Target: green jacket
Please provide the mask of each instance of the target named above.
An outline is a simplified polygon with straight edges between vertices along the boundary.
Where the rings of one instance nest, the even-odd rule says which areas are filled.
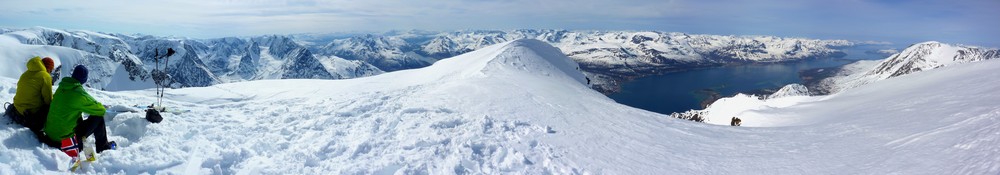
[[[38,109],[44,105],[50,104],[52,99],[52,80],[50,75],[47,71],[39,57],[35,57],[26,62],[27,70],[20,77],[17,84],[17,89],[14,98],[14,105],[20,114],[24,115],[28,112],[32,113],[36,113]]]
[[[61,81],[55,93],[49,113],[43,131],[53,141],[60,141],[66,138],[73,136],[75,127],[77,126],[77,121],[81,118],[83,113],[89,114],[93,117],[103,117],[106,110],[101,103],[97,102],[94,98],[87,93],[78,80],[71,77],[64,77]]]

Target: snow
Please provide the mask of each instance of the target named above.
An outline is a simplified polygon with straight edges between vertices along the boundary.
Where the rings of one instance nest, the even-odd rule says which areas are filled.
[[[868,82],[861,81],[868,71],[870,71],[876,66],[885,60],[861,60],[853,63],[842,66],[833,77],[830,77],[822,80],[820,86],[830,92],[838,92],[841,90],[860,86],[865,84]]]
[[[934,69],[942,67],[984,60],[1000,58],[1000,51],[993,49],[981,48],[973,46],[951,45],[933,41],[929,41],[912,45],[901,52],[893,55],[876,63],[872,61],[866,61],[855,63],[846,66],[835,76],[821,81],[821,86],[830,92],[836,92],[840,90],[856,87],[898,76],[916,72]]]
[[[786,85],[766,98],[777,98],[791,96],[807,96],[811,94],[806,86],[799,84],[788,84],[790,85]]]
[[[262,46],[261,48],[259,60],[261,67],[258,68],[258,72],[263,72],[267,74],[260,74],[260,79],[276,79],[280,77],[280,69],[283,62],[282,58],[277,58],[270,54],[262,54],[265,53],[270,53],[270,48]]]
[[[83,173],[164,174],[807,174],[826,173],[849,174],[1000,174],[1000,123],[999,94],[993,93],[1000,88],[1000,61],[994,60],[951,66],[886,80],[823,97],[793,96],[763,100],[751,96],[722,100],[709,108],[722,108],[727,101],[760,101],[758,106],[740,113],[745,127],[721,126],[685,121],[619,104],[587,87],[575,62],[544,42],[535,40],[513,40],[444,60],[425,68],[390,72],[370,77],[344,80],[263,80],[168,90],[164,102],[169,109],[191,110],[180,114],[164,113],[164,122],[150,125],[139,112],[107,115],[110,139],[117,141],[121,148],[103,153],[97,162],[84,166]],[[38,144],[27,129],[0,121],[0,174],[60,174],[46,155],[59,152]],[[88,89],[97,100],[120,107],[154,102],[152,89],[112,92]],[[0,99],[12,99],[16,77],[0,76]]]
[[[111,91],[137,90],[152,88],[156,87],[154,80],[150,78],[143,80],[142,79],[134,80],[130,79],[129,73],[125,70],[124,66],[119,65],[111,79],[108,85],[104,87],[104,90]]]
[[[373,66],[362,61],[354,60],[347,60],[334,56],[317,56],[317,58],[327,71],[336,75],[340,75],[342,79],[364,77],[371,76],[383,73],[385,73],[381,70],[379,70]],[[370,69],[365,71],[365,68]]]

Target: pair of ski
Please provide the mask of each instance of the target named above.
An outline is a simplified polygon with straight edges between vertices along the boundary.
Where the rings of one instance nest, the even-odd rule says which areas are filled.
[[[145,108],[150,109],[157,110],[155,111],[170,113],[175,115],[179,115],[186,112],[188,112],[191,110],[185,110],[174,108],[169,108],[162,106],[151,105],[149,106],[145,106]],[[139,108],[143,108],[143,107],[139,105],[135,105],[134,107]]]
[[[179,115],[186,112],[190,112],[190,110],[182,109],[171,108],[167,108],[162,106],[148,106],[134,105],[129,107],[119,106],[110,106],[106,107],[106,112],[121,113],[136,113],[146,111],[141,109],[152,109],[161,112],[165,112],[170,113],[175,115]]]

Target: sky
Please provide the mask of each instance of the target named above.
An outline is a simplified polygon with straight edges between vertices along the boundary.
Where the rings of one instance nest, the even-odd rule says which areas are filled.
[[[64,29],[119,33],[138,33],[165,36],[204,38],[274,34],[358,32],[379,32],[393,30],[424,30],[443,31],[471,29],[649,30],[698,34],[743,35],[764,35],[864,41],[886,41],[904,45],[931,40],[959,44],[1000,47],[1000,1],[996,0],[654,0],[377,0],[129,0],[60,1],[5,0],[0,3],[0,27],[25,28],[36,26]]]

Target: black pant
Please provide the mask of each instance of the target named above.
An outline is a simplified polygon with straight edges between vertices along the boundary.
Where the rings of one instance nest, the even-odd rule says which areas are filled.
[[[46,122],[50,106],[48,105],[43,105],[35,112],[26,111],[24,115],[25,121],[24,125],[37,135],[41,135],[40,134]]]
[[[34,112],[26,111],[23,115],[18,112],[15,106],[12,104],[7,107],[6,114],[10,117],[13,122],[19,124],[28,128],[36,137],[39,141],[48,145],[56,148],[60,147],[60,143],[54,142],[49,139],[42,131],[46,122],[49,109],[50,105],[44,105],[42,106]]]
[[[36,132],[41,132],[42,128],[44,127],[49,109],[49,105],[45,105],[41,106],[37,109],[34,108],[35,112],[27,111],[26,110],[24,114],[20,114],[16,108],[13,104],[8,106],[8,111],[5,112],[11,117],[12,121],[23,126],[28,127],[31,131]]]
[[[77,138],[81,143],[86,141],[83,139],[87,136],[94,135],[95,139],[95,147],[97,152],[99,153],[106,149],[110,149],[107,137],[105,124],[104,117],[100,116],[91,116],[86,120],[80,119],[75,129],[75,133]],[[81,150],[83,145],[81,144]]]

